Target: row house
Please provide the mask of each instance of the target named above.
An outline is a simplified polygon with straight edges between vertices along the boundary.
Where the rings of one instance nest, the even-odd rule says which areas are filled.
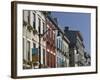
[[[46,22],[47,24],[46,29],[47,31],[45,35],[46,39],[46,57],[47,67],[50,68],[55,68],[56,66],[56,53],[55,40],[56,39],[55,32],[56,27],[47,15]]]
[[[91,64],[91,58],[89,53],[85,52],[84,56],[85,60],[84,65],[86,66],[90,66]]]
[[[69,62],[68,57],[68,44],[69,44],[68,40],[64,35],[63,33],[58,26],[55,21],[51,16],[46,13],[42,11],[26,10],[24,10],[23,13],[23,69],[41,68],[45,68],[45,67],[49,68],[50,66],[50,68],[61,67],[68,66]],[[57,33],[58,32],[56,31],[61,32],[62,36],[61,37],[62,41],[61,43],[62,49],[61,47],[61,51],[60,53],[57,49],[57,45],[55,44],[57,44],[56,40],[58,39]]]
[[[57,60],[56,65],[58,67],[68,67],[69,65],[69,41],[62,31],[60,30],[58,31],[57,32],[56,39],[57,37],[56,42],[56,62]]]
[[[39,36],[40,38],[39,34],[43,34],[44,30],[45,26],[46,28],[45,18],[44,14],[38,11],[30,10],[23,10],[23,69],[39,68],[39,65],[44,66],[45,64],[46,58],[45,53],[46,55],[46,43],[41,36],[41,40],[39,45]],[[41,53],[39,53],[39,46],[40,44],[40,49]]]
[[[64,36],[62,38],[63,42],[62,43],[62,50],[64,58],[64,67],[69,67],[69,46],[70,42],[66,36],[65,37],[65,33]]]
[[[69,47],[70,50],[68,51],[70,52],[69,57],[69,62],[71,67],[76,66],[83,66],[84,64],[84,49],[85,47],[83,43],[83,39],[81,34],[80,31],[70,30],[69,31],[69,27],[65,27],[65,30],[64,31],[67,38],[68,36],[68,38],[70,42]]]
[[[23,69],[41,68],[48,68],[63,67],[76,66],[80,66],[84,65],[84,62],[86,58],[84,56],[84,48],[85,48],[83,43],[83,39],[79,31],[73,31],[68,29],[68,27],[65,28],[64,32],[59,28],[58,24],[57,19],[52,17],[50,13],[51,12],[28,10],[23,10],[23,43]]]
[[[52,23],[55,27],[52,28],[52,30],[54,33],[54,35],[51,35],[54,37],[55,36],[54,40],[56,41],[52,43],[56,46],[54,48],[55,50],[55,54],[56,52],[55,57],[55,66],[58,67],[68,67],[69,65],[69,45],[70,41],[68,39],[65,35],[64,33],[60,28],[57,21],[57,18],[53,18],[49,13],[48,20],[49,18],[50,22],[52,22]],[[49,38],[48,37],[48,39],[49,39]],[[51,40],[50,39],[50,41],[51,41]],[[53,47],[52,46],[52,48],[53,48]]]

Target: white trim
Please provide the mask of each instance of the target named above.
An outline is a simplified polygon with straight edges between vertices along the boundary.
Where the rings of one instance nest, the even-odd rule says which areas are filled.
[[[53,6],[33,5],[29,4],[31,5],[23,4],[25,5],[21,4],[18,4],[17,7],[17,46],[18,44],[17,49],[17,71],[18,69],[17,74],[17,76],[26,76],[30,75],[28,76],[39,75],[52,74],[56,74],[61,73],[59,74],[68,73],[78,73],[83,72],[81,73],[85,72],[89,72],[97,70],[96,69],[95,65],[96,63],[95,64],[96,60],[96,54],[95,56],[96,48],[96,42],[95,44],[96,40],[95,39],[96,37],[95,30],[96,32],[95,27],[96,23],[95,20],[95,16],[96,18],[95,13],[96,11],[95,10],[91,8],[92,9],[85,8],[81,8],[65,7]],[[58,11],[63,12],[61,11],[66,12],[78,12],[87,13],[91,13],[91,24],[92,22],[91,29],[91,33],[92,31],[91,36],[91,58],[92,56],[91,62],[91,66],[85,67],[75,67],[63,68],[59,68],[55,69],[57,68],[44,69],[38,70],[40,69],[23,70],[22,67],[22,18],[21,14],[22,16],[22,10],[24,9],[33,10],[35,10],[39,9],[37,10],[52,11]]]

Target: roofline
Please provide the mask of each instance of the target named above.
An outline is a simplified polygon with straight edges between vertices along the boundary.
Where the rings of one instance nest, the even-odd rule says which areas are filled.
[[[63,35],[64,36],[65,36],[67,41],[69,44],[70,42],[68,38],[67,38],[64,33],[58,26],[58,25],[53,19],[51,16],[47,16],[47,17],[55,26]]]

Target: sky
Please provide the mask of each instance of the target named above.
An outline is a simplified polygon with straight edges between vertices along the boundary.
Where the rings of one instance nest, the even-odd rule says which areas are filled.
[[[57,17],[58,23],[62,29],[63,28],[66,26],[69,26],[69,29],[72,30],[77,30],[81,32],[82,36],[84,41],[82,42],[84,43],[86,52],[90,54],[90,43],[91,29],[91,21],[90,23],[91,18],[91,14],[89,13],[82,13],[68,12],[53,12],[50,14],[54,17]]]

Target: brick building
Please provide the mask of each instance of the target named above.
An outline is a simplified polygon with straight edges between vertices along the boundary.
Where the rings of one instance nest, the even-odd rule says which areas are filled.
[[[46,58],[47,62],[46,60],[47,64],[47,67],[51,67],[52,68],[56,67],[56,53],[55,40],[55,32],[54,28],[55,30],[55,25],[51,22],[49,18],[48,17],[46,23],[47,21],[47,27],[46,40],[46,51],[47,49],[46,54]]]

